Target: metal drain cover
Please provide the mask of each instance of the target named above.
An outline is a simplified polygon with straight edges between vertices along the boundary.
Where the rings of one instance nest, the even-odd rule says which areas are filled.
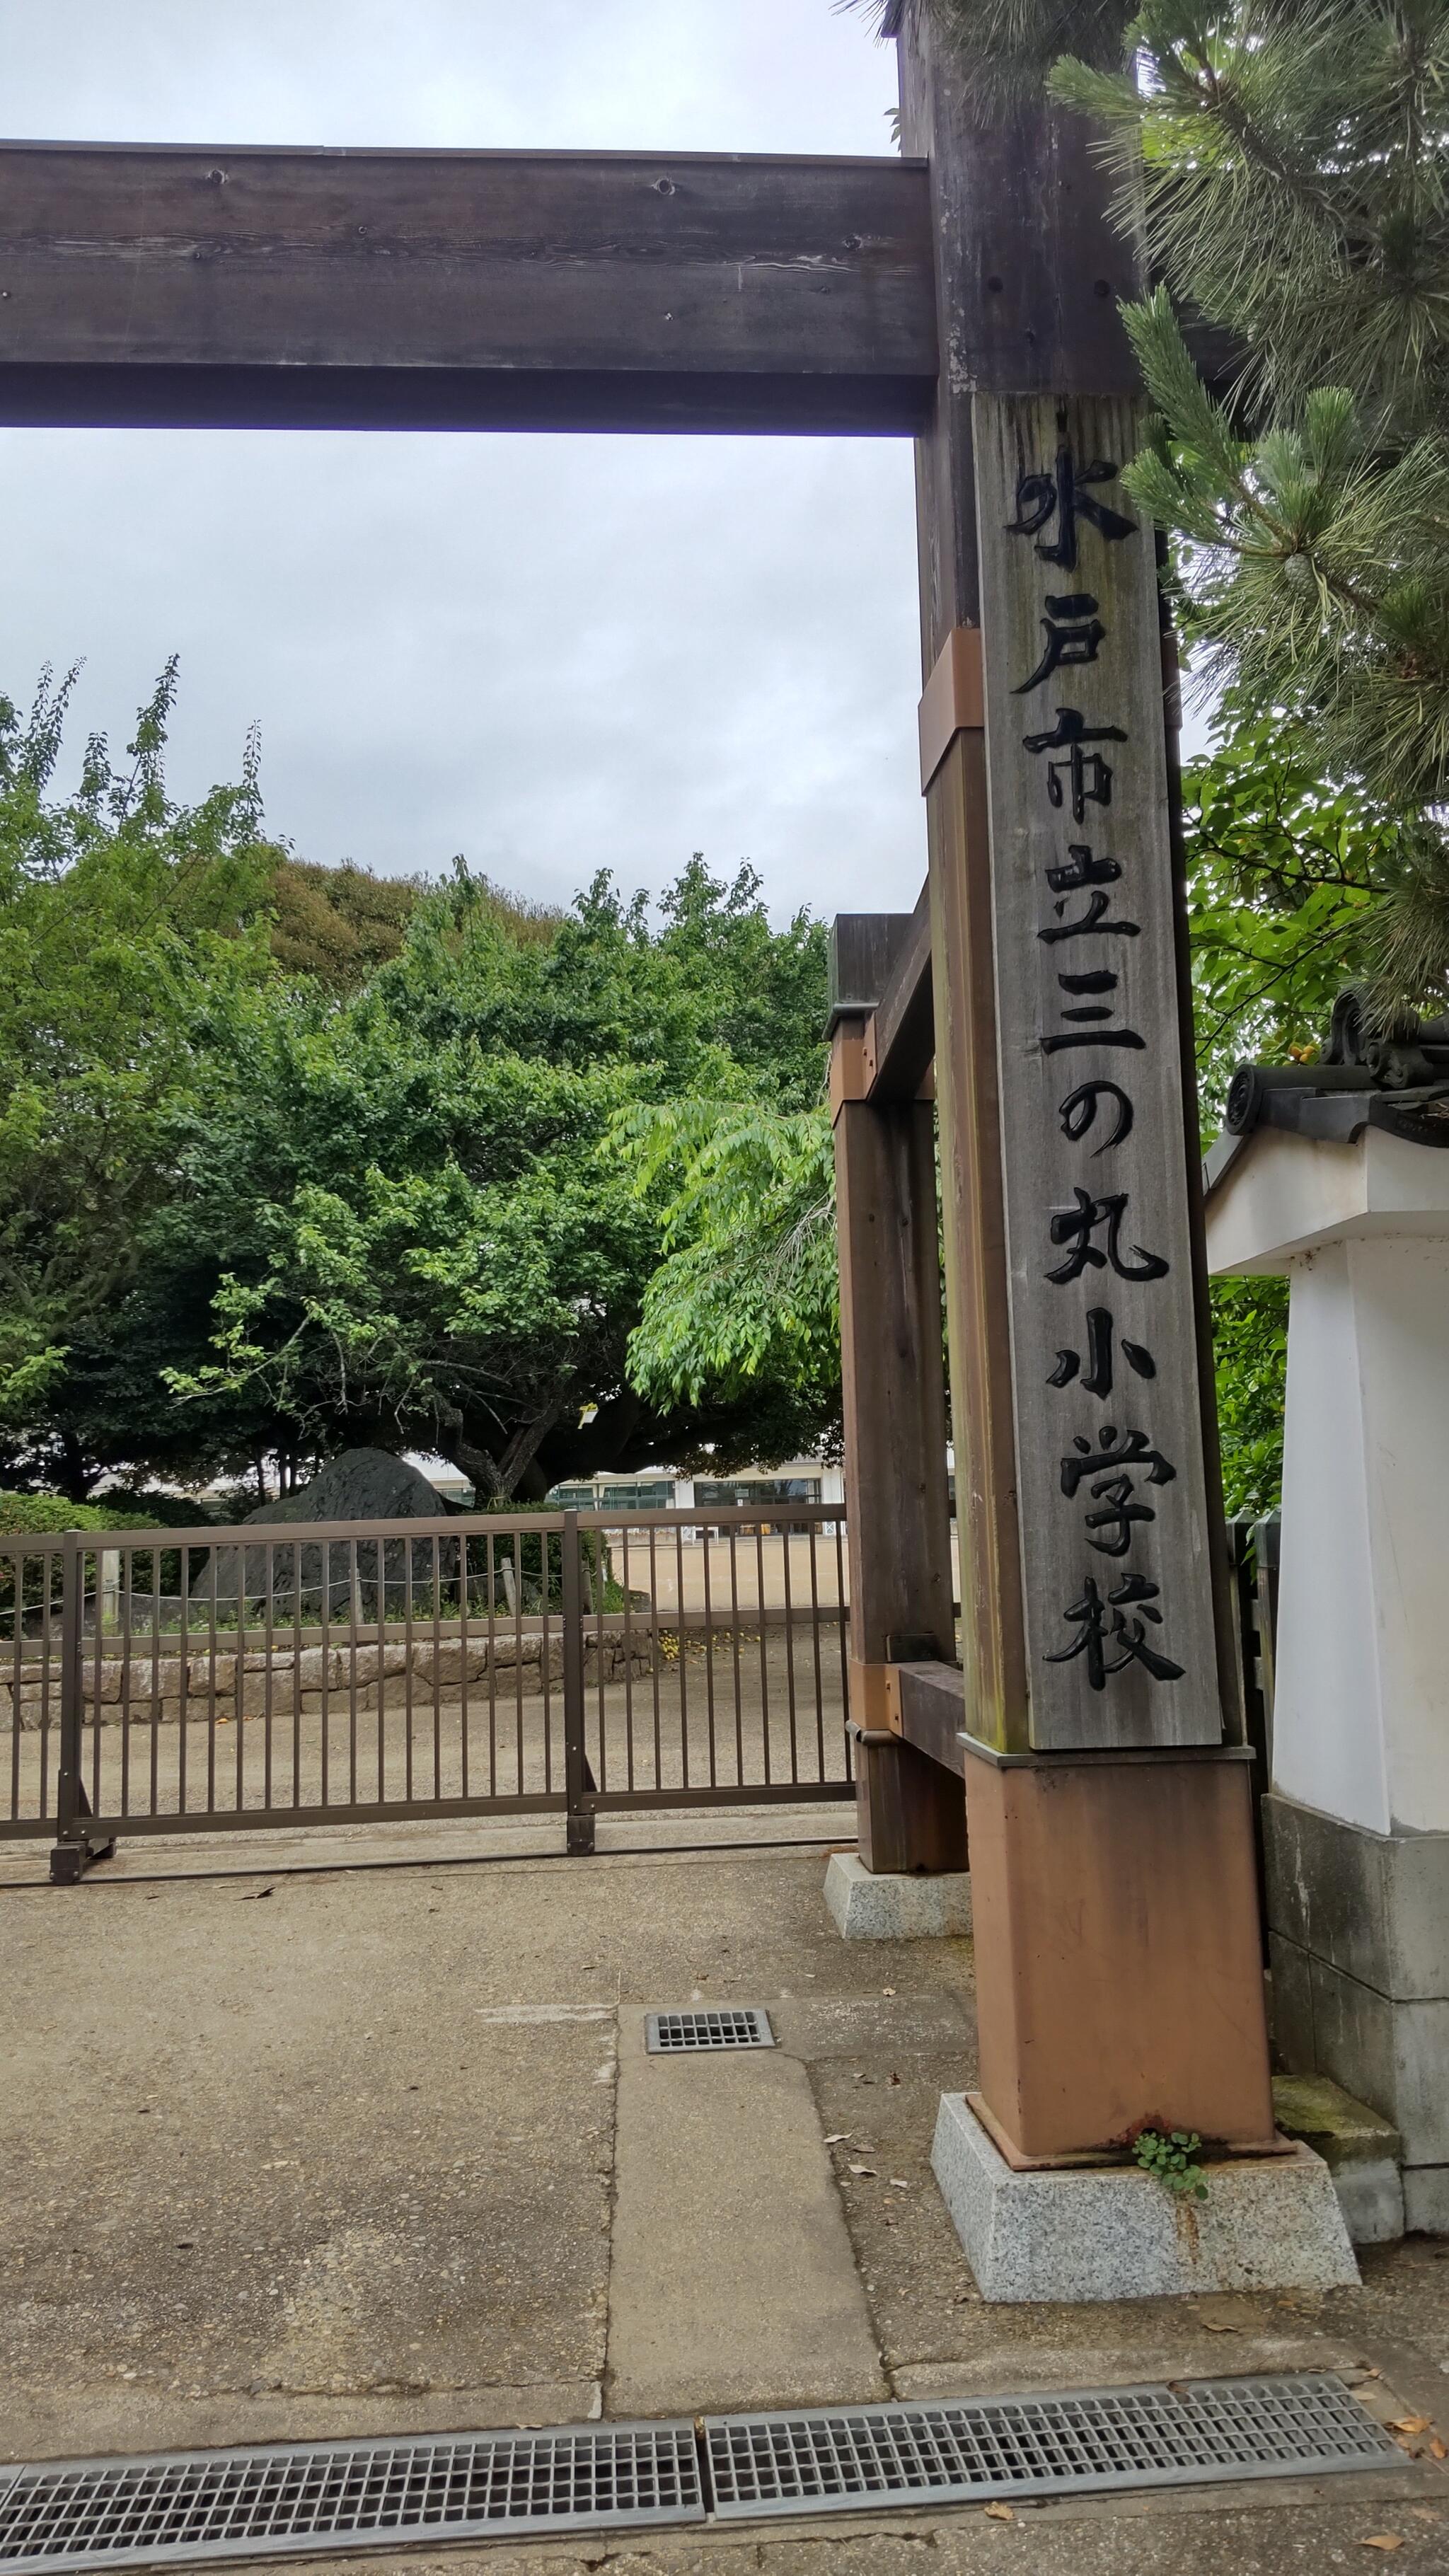
[[[0,2472],[0,2576],[72,2576],[72,2571],[432,2544],[444,2540],[560,2534],[834,2512],[851,2508],[981,2502],[1409,2465],[1403,2452],[1335,2377],[1313,2374],[1065,2393],[717,2417],[685,2422],[276,2446],[139,2459],[49,2463]]]
[[[768,2014],[761,2008],[700,2008],[677,2011],[651,2012],[646,2017],[646,2052],[660,2054],[770,2047],[776,2045]]]
[[[996,2500],[1364,2469],[1404,2462],[1399,2447],[1335,2377],[1305,2375],[1053,2394],[706,2418],[705,2426],[714,2515],[722,2521],[910,2503]]]
[[[424,2542],[687,2524],[705,2519],[695,2427],[676,2423],[285,2446],[135,2460],[58,2463],[22,2468],[7,2487],[0,2469],[0,2572],[28,2576],[42,2568],[65,2571]]]

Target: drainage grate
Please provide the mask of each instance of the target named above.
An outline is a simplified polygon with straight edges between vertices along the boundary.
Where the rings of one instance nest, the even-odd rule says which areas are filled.
[[[266,2448],[128,2461],[49,2464],[22,2469],[7,2490],[0,2471],[0,2572],[25,2576],[39,2569],[76,2570],[451,2539],[601,2530],[703,2521],[704,2504],[693,2424],[673,2423]]]
[[[1308,2375],[1074,2393],[708,2418],[705,2426],[715,2514],[730,2520],[868,2506],[1070,2494],[1389,2466],[1406,2456],[1336,2378]]]
[[[1311,2375],[704,2419],[702,2447],[690,2422],[282,2446],[136,2460],[48,2463],[0,2474],[0,2576],[19,2576],[389,2545],[704,2523],[707,2499],[721,2522],[869,2507],[1060,2495],[1404,2465],[1406,2456],[1336,2378]]]
[[[774,2034],[766,2011],[758,2008],[713,2008],[651,2013],[646,2016],[646,2052],[658,2054],[775,2046]]]

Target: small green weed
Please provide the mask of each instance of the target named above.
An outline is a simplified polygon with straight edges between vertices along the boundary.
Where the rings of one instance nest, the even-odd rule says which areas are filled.
[[[1146,2129],[1138,2135],[1132,2148],[1137,2164],[1173,2193],[1206,2200],[1209,2192],[1197,2166],[1203,2150],[1200,2134],[1175,2131],[1167,2133]]]

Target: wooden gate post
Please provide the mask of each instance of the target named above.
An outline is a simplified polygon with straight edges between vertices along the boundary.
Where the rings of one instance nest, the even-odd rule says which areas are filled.
[[[1117,307],[1138,285],[1084,121],[1033,102],[978,119],[930,7],[903,0],[897,18],[905,151],[930,161],[941,372],[933,421],[916,443],[923,642],[922,769],[927,808],[952,1407],[962,1568],[964,1696],[983,2106],[1000,2139],[1026,2161],[1085,2151],[1159,2120],[1239,2143],[1270,2138],[1272,2117],[1252,1849],[1250,1789],[1213,1587],[1215,1493],[1203,1417],[1154,541],[1118,479],[1136,444],[1139,385]]]
[[[898,1737],[890,1668],[903,1661],[953,1659],[954,1621],[933,1115],[929,1100],[869,1102],[864,1097],[864,1025],[911,923],[908,916],[840,916],[832,930],[832,1102],[841,1272],[842,1360],[849,1572],[850,1708],[856,1727],[859,1854],[867,1870],[883,1875],[966,1868],[966,1816],[960,1783]]]

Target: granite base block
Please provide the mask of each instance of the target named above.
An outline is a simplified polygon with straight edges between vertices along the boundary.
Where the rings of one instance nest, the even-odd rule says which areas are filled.
[[[1206,2201],[1175,2197],[1151,2176],[1130,2166],[1018,2171],[1009,2166],[960,2094],[941,2099],[932,2155],[934,2172],[983,2297],[996,2303],[1079,2302],[1295,2287],[1317,2289],[1357,2285],[1360,2277],[1331,2176],[1322,2160],[1304,2145],[1289,2156],[1235,2159],[1203,2166]]]
[[[950,1872],[916,1875],[870,1873],[855,1854],[835,1853],[829,1861],[824,1889],[826,1905],[843,1938],[854,1940],[907,1940],[969,1936],[972,1927],[969,1872]]]

